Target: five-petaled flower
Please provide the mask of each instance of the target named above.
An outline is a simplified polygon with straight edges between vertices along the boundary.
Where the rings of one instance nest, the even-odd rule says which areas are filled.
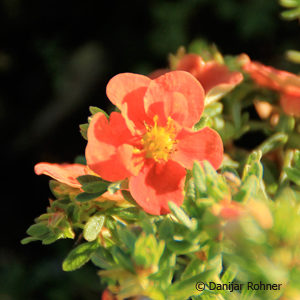
[[[206,103],[212,102],[218,100],[233,89],[237,85],[243,80],[243,76],[240,72],[234,71],[230,71],[227,66],[218,62],[214,60],[209,61],[205,62],[202,57],[196,54],[186,54],[177,62],[176,70],[181,70],[186,71],[190,73],[200,82],[203,87],[205,91]],[[150,78],[154,78],[167,72],[167,69],[160,69],[150,74]]]
[[[280,104],[283,110],[286,114],[295,116],[300,117],[300,76],[298,76],[289,72],[276,69],[272,67],[264,65],[258,62],[252,62],[247,55],[243,54],[240,59],[244,61],[243,67],[245,71],[249,73],[252,79],[259,85],[279,92],[280,96]]]
[[[217,132],[207,127],[195,132],[192,127],[200,120],[204,105],[204,91],[200,83],[189,72],[179,71],[173,71],[152,80],[145,76],[131,73],[125,73],[117,75],[110,80],[107,86],[107,96],[122,112],[112,112],[109,121],[101,111],[93,116],[88,131],[88,143],[86,149],[86,160],[89,168],[104,179],[110,181],[129,179],[129,190],[136,202],[147,212],[156,215],[169,213],[168,202],[172,201],[178,205],[182,204],[184,196],[184,188],[186,169],[191,169],[195,160],[201,161],[208,160],[216,169],[220,166],[223,156],[223,148],[222,141]]]

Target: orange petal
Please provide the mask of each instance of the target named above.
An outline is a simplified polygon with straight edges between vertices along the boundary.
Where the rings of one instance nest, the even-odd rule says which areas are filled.
[[[300,77],[292,73],[285,71],[276,69],[272,67],[264,65],[258,62],[252,62],[250,61],[243,66],[244,70],[250,74],[252,78],[256,83],[260,85],[280,92],[288,95],[296,97],[300,97]]]
[[[130,73],[123,73],[115,76],[111,79],[107,85],[106,91],[108,97],[111,101],[114,104],[120,109],[122,114],[125,118],[130,130],[133,131],[137,128],[138,129],[142,129],[144,126],[144,122],[148,120],[145,113],[144,104],[144,99],[145,93],[151,81],[148,77],[142,75]]]
[[[198,122],[203,111],[204,103],[204,91],[202,87],[192,75],[184,71],[173,71],[159,77],[151,82],[145,96],[145,109],[147,114],[151,119],[155,114],[165,123],[168,117],[170,117],[176,121],[182,126],[192,128],[195,123]]]
[[[300,96],[291,96],[284,94],[282,94],[280,98],[280,104],[283,110],[286,114],[298,117],[300,117]]]
[[[223,159],[223,145],[222,140],[217,132],[212,129],[208,127],[206,127],[196,132],[189,131],[184,129],[180,132],[176,138],[178,142],[176,149],[171,158],[172,159],[179,162],[181,164],[187,169],[191,169],[195,160],[201,161],[208,160],[216,170],[221,164]]]
[[[107,95],[111,102],[115,105],[122,110],[122,107],[124,103],[124,98],[129,96],[135,98],[143,98],[145,92],[151,81],[147,76],[137,74],[129,73],[122,73],[115,76],[108,82],[106,90]]]
[[[186,71],[192,74],[193,76],[197,77],[197,76],[205,64],[204,60],[199,55],[195,54],[186,54],[188,55],[184,55],[178,63],[177,68],[177,70],[181,70]]]
[[[51,177],[60,182],[76,188],[80,188],[81,186],[82,185],[78,182],[76,178],[80,176],[85,175],[88,173],[87,168],[85,165],[77,164],[61,164],[43,163],[39,163],[35,165],[34,170],[37,175],[41,175],[42,174],[47,175]]]
[[[88,130],[88,143],[86,149],[86,157],[89,168],[104,179],[110,181],[115,181],[124,179],[132,175],[137,173],[141,166],[136,163],[133,152],[134,148],[130,143],[134,144],[134,138],[127,127],[123,116],[119,113],[113,112],[110,117],[110,123],[106,118],[104,114],[98,113],[93,117]]]
[[[222,65],[218,63],[214,62],[207,62],[201,70],[196,76],[202,85],[206,93],[211,92],[212,94],[212,89],[217,88],[222,91],[222,96],[227,93],[243,80],[243,75],[239,72],[231,72],[226,65]],[[221,90],[220,85],[222,88]]]
[[[179,206],[182,204],[184,196],[183,191],[186,172],[184,168],[177,163],[169,160],[168,162],[159,164],[155,163],[145,165],[141,172],[136,176],[130,178],[129,183],[129,189],[133,197],[140,206],[149,214],[158,215],[165,214],[169,212],[168,202],[171,201],[175,203]]]
[[[116,300],[116,297],[107,289],[105,289],[102,294],[102,295],[101,299],[104,300]]]

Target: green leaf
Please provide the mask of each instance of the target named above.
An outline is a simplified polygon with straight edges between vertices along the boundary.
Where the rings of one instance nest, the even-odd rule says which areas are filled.
[[[120,248],[118,246],[114,245],[111,252],[117,263],[118,263],[122,266],[127,270],[131,272],[131,273],[135,273],[135,270],[133,264],[129,255],[124,253],[124,251]]]
[[[40,223],[32,225],[31,225],[26,232],[27,232],[27,234],[34,237],[38,237],[39,238],[43,236],[49,232],[49,228],[44,224]]]
[[[70,252],[66,258],[63,262],[62,267],[64,271],[72,271],[77,269],[81,267],[89,261],[92,255],[96,250],[99,246],[97,243],[93,242],[88,242],[78,246]]]
[[[212,103],[205,107],[204,113],[210,116],[211,117],[213,117],[222,113],[223,108],[223,104],[219,102],[214,102],[216,103]]]
[[[207,161],[203,161],[203,165],[206,176],[211,179],[215,179],[217,177],[217,173],[216,171],[211,164]]]
[[[172,221],[171,223],[171,220],[165,218],[160,224],[158,229],[159,237],[162,240],[169,240],[173,238],[174,230],[174,225]]]
[[[285,168],[284,169],[287,175],[288,179],[289,179],[296,184],[300,186],[300,169],[293,168],[287,167]]]
[[[200,249],[200,245],[196,244],[193,244],[185,240],[179,241],[171,240],[167,242],[167,248],[171,250],[174,253],[178,255],[182,255],[194,252],[199,250]]]
[[[125,200],[134,205],[135,206],[137,206],[137,204],[132,196],[129,191],[122,190],[121,192]]]
[[[80,131],[80,132],[82,136],[85,140],[88,140],[87,135],[87,133],[89,125],[90,124],[87,123],[79,125]]]
[[[92,115],[94,115],[99,112],[103,113],[106,117],[108,119],[109,117],[107,113],[103,110],[99,108],[94,106],[90,106],[89,109]]]
[[[56,198],[60,198],[63,196],[70,196],[70,194],[74,194],[78,193],[78,189],[76,188],[71,187],[65,184],[59,182],[55,180],[50,180],[49,182],[49,186],[52,193]]]
[[[101,246],[99,246],[93,253],[91,257],[91,262],[92,260],[93,264],[100,268],[105,269],[109,269],[114,263],[113,259],[109,251],[103,247]]]
[[[25,245],[31,242],[41,240],[39,238],[33,237],[27,237],[21,240],[21,242],[22,245]]]
[[[281,3],[279,4],[287,8],[293,8],[297,6],[299,3],[300,5],[300,2],[296,0],[280,0],[279,2]]]
[[[192,178],[188,180],[186,194],[187,199],[191,201],[195,201],[197,198],[195,187],[195,183],[193,178]]]
[[[141,234],[138,239],[135,243],[134,248],[134,260],[136,264],[143,267],[144,268],[149,268],[152,266],[157,266],[160,258],[164,250],[165,245],[164,241],[160,241],[159,244],[153,234],[148,235],[142,234]]]
[[[139,219],[140,225],[146,234],[155,234],[156,228],[155,224],[152,223],[149,217],[144,211],[140,211],[139,214]]]
[[[193,169],[192,171],[195,185],[196,197],[196,198],[200,197],[200,195],[206,192],[206,181],[204,169],[202,167],[198,161],[194,162]]]
[[[84,175],[80,176],[76,178],[81,185],[93,182],[103,182],[103,181],[99,176],[89,175]]]
[[[207,283],[208,279],[212,277],[214,272],[212,271],[206,271],[198,274],[189,278],[184,280],[176,281],[166,290],[166,296],[170,297],[170,300],[172,296],[176,296],[175,300],[176,299],[186,299],[187,296],[198,295],[199,295],[200,292],[195,288],[195,286],[198,282],[202,282]]]
[[[176,217],[180,223],[184,225],[190,229],[193,230],[195,229],[195,223],[192,222],[189,217],[185,212],[184,210],[178,207],[175,203],[170,201],[171,202],[168,202],[169,207],[172,212]]]
[[[246,164],[243,171],[243,181],[247,180],[247,178],[253,175],[257,177],[258,179],[262,179],[263,173],[263,167],[260,161],[262,154],[263,153],[259,150],[257,151],[253,151],[249,156]]]
[[[83,235],[86,240],[90,242],[95,240],[98,236],[102,228],[105,221],[105,216],[103,215],[95,215],[91,217],[90,217],[86,224],[85,224],[83,232]]]
[[[48,245],[53,243],[59,239],[62,238],[64,238],[62,234],[50,232],[44,237],[43,236],[42,243],[44,245]]]
[[[140,209],[136,207],[121,208],[119,207],[114,207],[112,208],[107,210],[106,213],[108,215],[115,215],[125,220],[136,220],[139,218],[138,216]]]
[[[286,58],[290,61],[294,63],[300,64],[300,51],[290,50],[289,49],[286,53]]]
[[[281,13],[281,15],[284,19],[289,20],[291,20],[300,19],[300,7],[297,8],[288,10],[287,10]]]
[[[107,182],[97,181],[93,182],[91,182],[83,184],[82,187],[83,190],[88,193],[100,193],[102,194],[107,191],[107,189],[109,185]]]
[[[260,145],[256,148],[256,151],[261,151],[263,155],[281,146],[287,142],[288,140],[288,135],[284,133],[280,132],[278,132],[270,137],[266,140]]]
[[[102,195],[103,193],[104,192],[92,193],[87,193],[86,192],[78,194],[75,198],[76,201],[81,202],[86,202],[94,199]]]
[[[136,238],[135,234],[128,230],[128,228],[119,228],[118,230],[118,234],[121,242],[124,243],[127,248],[132,252],[134,251],[134,246],[137,238]]]
[[[202,115],[202,116],[199,122],[197,122],[194,126],[194,131],[198,131],[204,127],[210,125],[207,123],[211,123],[211,119],[207,116],[206,115]]]
[[[222,276],[221,280],[222,280],[223,283],[233,282],[233,281],[235,278],[237,274],[237,268],[234,266],[229,266],[226,270]]]

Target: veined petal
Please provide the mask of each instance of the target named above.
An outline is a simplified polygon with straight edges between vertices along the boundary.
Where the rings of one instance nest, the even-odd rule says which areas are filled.
[[[85,175],[88,173],[88,169],[85,165],[77,164],[61,164],[47,163],[43,162],[35,165],[34,170],[37,175],[41,175],[42,174],[47,175],[60,182],[68,185],[75,188],[80,188],[81,184],[78,182],[76,178],[80,176]]]
[[[160,125],[164,126],[167,119],[169,117],[178,122],[182,126],[192,128],[195,123],[198,122],[203,111],[204,103],[204,91],[200,83],[190,73],[183,71],[173,71],[159,77],[151,82],[145,96],[145,111],[151,120],[157,114],[161,123]]]
[[[140,206],[147,212],[154,215],[158,215],[165,214],[169,212],[168,202],[171,201],[175,203],[179,206],[182,204],[184,197],[183,191],[186,172],[184,168],[174,161],[169,160],[167,163],[150,163],[146,164],[139,174],[130,178],[129,183],[129,189],[133,197]]]
[[[108,84],[106,89],[107,95],[111,102],[117,106],[121,111],[122,115],[124,116],[130,130],[133,132],[137,129],[142,129],[144,125],[144,121],[147,121],[147,117],[145,113],[144,104],[144,99],[145,93],[151,81],[151,79],[145,76],[137,74],[129,73],[123,73],[115,76],[110,80]]]
[[[86,149],[86,157],[89,168],[104,179],[110,181],[115,181],[124,179],[132,175],[137,173],[141,166],[139,165],[134,157],[133,151],[134,147],[131,143],[134,143],[134,138],[127,127],[123,116],[119,113],[113,112],[110,117],[110,123],[106,118],[104,114],[98,113],[94,116],[89,126],[88,133],[88,143]]]
[[[143,98],[145,92],[151,81],[147,76],[137,74],[129,73],[122,73],[115,76],[108,82],[106,90],[107,95],[111,102],[115,105],[121,110],[125,100],[123,99],[131,93],[131,97],[138,98]]]
[[[221,164],[223,159],[223,144],[221,138],[218,133],[209,127],[206,127],[196,132],[195,132],[184,129],[180,132],[176,138],[178,141],[176,151],[172,154],[171,159],[178,162],[186,168],[191,169],[195,160],[201,161],[208,160],[216,170]]]

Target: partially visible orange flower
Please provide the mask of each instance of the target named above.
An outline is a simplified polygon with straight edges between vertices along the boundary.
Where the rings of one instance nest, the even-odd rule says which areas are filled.
[[[60,182],[75,188],[79,188],[82,186],[81,185],[76,178],[80,176],[86,175],[88,174],[88,170],[86,166],[81,164],[66,164],[68,163],[63,164],[47,163],[43,162],[35,165],[34,170],[37,175],[41,175],[42,174],[47,175]]]
[[[258,62],[252,62],[249,57],[243,54],[243,69],[250,74],[252,78],[257,84],[262,86],[279,92],[280,96],[280,104],[284,112],[289,115],[300,116],[300,77],[292,73],[285,71],[276,69],[270,66],[266,66]]]
[[[245,211],[244,207],[239,203],[237,202],[225,199],[217,203],[212,206],[212,213],[217,216],[219,216],[226,220],[237,220]]]
[[[200,82],[203,87],[205,91],[206,97],[206,101],[211,102],[217,100],[233,89],[237,85],[243,80],[243,75],[239,72],[231,72],[225,64],[221,64],[214,60],[206,62],[202,59],[202,57],[196,54],[186,54],[177,62],[176,70],[181,70],[186,71],[190,73]],[[150,74],[150,78],[155,78],[168,71],[165,69],[160,69]]]
[[[196,132],[193,131],[193,127],[200,119],[204,106],[204,92],[202,87],[192,75],[183,71],[173,71],[152,80],[142,75],[127,73],[117,75],[110,80],[107,86],[107,97],[120,109],[121,113],[113,112],[108,121],[104,113],[97,113],[93,117],[88,130],[88,142],[86,150],[87,164],[91,170],[106,180],[113,181],[129,178],[129,191],[138,204],[148,213],[156,215],[164,214],[169,212],[168,202],[172,201],[178,205],[182,204],[184,196],[184,185],[186,169],[191,169],[195,160],[201,161],[208,160],[217,169],[221,164],[223,157],[223,145],[219,134],[210,128],[206,127]]]
[[[42,162],[35,165],[34,170],[37,175],[43,175],[41,174],[47,175],[58,181],[74,188],[81,189],[81,184],[78,182],[77,177],[85,175],[95,175],[87,166],[80,164],[59,164]],[[116,201],[123,200],[122,195],[118,192],[114,194],[108,193],[110,192],[106,192],[100,197],[109,200]]]

